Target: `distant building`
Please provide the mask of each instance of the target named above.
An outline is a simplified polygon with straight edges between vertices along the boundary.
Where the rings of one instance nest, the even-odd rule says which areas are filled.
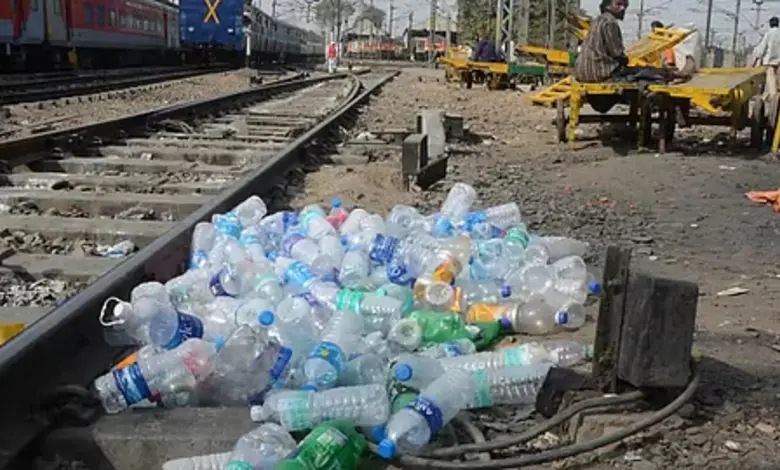
[[[418,28],[411,29],[407,28],[402,32],[402,41],[412,57],[416,60],[425,60],[427,56],[428,52],[431,48],[430,39],[429,21],[426,21]],[[447,44],[452,45],[458,44],[458,31],[456,21],[445,18],[438,17],[435,24],[436,28],[434,32],[434,43],[433,47],[438,55],[444,54]]]

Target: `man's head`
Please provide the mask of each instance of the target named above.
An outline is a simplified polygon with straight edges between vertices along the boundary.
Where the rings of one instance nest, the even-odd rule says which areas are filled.
[[[620,20],[624,19],[625,11],[628,6],[628,0],[602,0],[600,5],[600,9],[602,13],[607,12],[611,13],[616,19]]]
[[[769,24],[770,28],[777,28],[779,25],[780,27],[780,18],[776,17],[772,17],[771,19],[770,17]]]
[[[657,29],[664,28],[664,24],[659,21],[653,21],[651,24],[651,28],[654,32]]]

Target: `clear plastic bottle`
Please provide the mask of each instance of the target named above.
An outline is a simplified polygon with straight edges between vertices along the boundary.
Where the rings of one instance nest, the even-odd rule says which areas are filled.
[[[459,370],[451,370],[439,377],[427,387],[410,403],[400,411],[392,415],[385,429],[385,437],[378,446],[378,450],[381,457],[389,459],[398,453],[404,453],[418,450],[432,440],[437,434],[457,413],[466,408],[477,392],[473,377],[467,372]]]
[[[295,449],[297,444],[294,438],[283,428],[273,423],[265,423],[241,437],[237,442],[223,470],[272,470],[275,465]]]
[[[310,210],[305,213],[302,210],[301,225],[308,237],[318,240],[326,235],[335,235],[336,231],[332,225],[327,220],[320,207],[319,210]]]
[[[318,341],[318,337],[316,329],[309,316],[293,318],[289,316],[278,318],[269,311],[263,311],[258,318],[260,325],[268,330],[268,335],[276,340],[292,352],[290,362],[292,367],[297,367],[298,365],[316,345]]]
[[[331,261],[330,265],[337,269],[341,265],[345,252],[345,248],[342,242],[342,238],[334,234],[330,234],[321,238],[318,243],[320,252],[322,255],[328,257]]]
[[[163,464],[162,470],[224,470],[225,466],[228,462],[232,452],[223,452],[221,453],[206,454],[191,457],[187,457],[170,460]]]
[[[346,289],[342,289],[339,293],[335,303],[336,310],[346,310],[367,317],[376,317],[396,319],[400,318],[403,307],[402,302],[394,297],[378,295],[371,292],[363,292]]]
[[[567,237],[561,236],[545,236],[539,238],[536,242],[545,246],[548,251],[550,259],[554,261],[569,256],[575,256],[584,257],[587,252],[589,246],[587,243]]]
[[[317,281],[317,276],[305,263],[282,256],[278,256],[275,260],[274,264],[277,275],[287,283],[287,286],[297,293],[308,292],[311,285]]]
[[[525,366],[533,364],[549,362],[560,367],[569,367],[592,357],[592,348],[588,345],[582,345],[569,340],[549,340],[547,341],[526,343],[516,347],[504,348],[499,351],[482,352],[474,354],[440,359],[440,363],[446,368],[458,368],[471,371],[476,370],[497,370],[508,367]]]
[[[422,329],[418,322],[411,318],[404,318],[395,323],[388,334],[388,341],[396,344],[407,350],[412,351],[418,348],[422,341]]]
[[[253,195],[248,198],[235,207],[232,211],[239,219],[243,227],[252,227],[259,223],[267,213],[267,207],[260,197]]]
[[[380,296],[390,296],[402,302],[402,314],[405,314],[411,311],[414,306],[414,297],[412,289],[406,286],[403,286],[391,283],[384,283],[376,290],[376,294]]]
[[[206,222],[199,222],[194,228],[193,232],[189,268],[194,269],[205,267],[208,263],[208,254],[214,244],[216,237],[216,231],[212,223]]]
[[[523,264],[526,266],[546,266],[551,258],[549,251],[546,245],[538,242],[531,241],[524,250],[523,255]]]
[[[476,387],[476,394],[468,405],[468,409],[490,407],[496,405],[531,405],[535,403],[537,394],[552,364],[548,363],[537,363],[524,366],[518,366],[508,367],[496,370],[484,369],[471,371]]]
[[[384,265],[390,262],[393,258],[400,244],[400,240],[395,237],[383,235],[379,232],[376,236],[370,246],[369,255],[370,259],[375,263]]]
[[[381,355],[370,353],[365,353],[353,358],[346,363],[344,372],[340,376],[339,381],[339,385],[351,386],[375,384],[385,384],[388,374],[388,370],[386,362]]]
[[[358,287],[364,283],[369,276],[370,270],[370,261],[366,252],[360,249],[355,249],[349,248],[342,259],[341,267],[339,271],[338,278],[339,282],[344,286],[350,288]]]
[[[265,238],[260,228],[254,226],[244,229],[241,233],[239,240],[239,242],[253,262],[267,266],[271,266],[265,255],[266,251]]]
[[[401,354],[396,359],[396,363],[393,368],[393,377],[399,382],[406,386],[414,389],[421,390],[445,372],[445,370],[440,361],[435,358],[412,354]]]
[[[476,353],[476,347],[472,341],[466,338],[461,338],[445,343],[441,343],[417,353],[421,356],[438,359],[438,358],[455,357],[469,355]]]
[[[305,386],[305,390],[321,390],[334,387],[349,357],[357,350],[363,331],[363,318],[351,312],[343,311],[337,311],[331,319],[330,323],[324,332],[319,343],[312,351],[304,364],[304,374],[308,382]]]
[[[327,218],[328,222],[338,231],[343,223],[345,222],[349,215],[349,212],[344,209],[342,202],[338,197],[332,199],[331,204],[331,210]]]
[[[161,390],[169,386],[171,380],[176,380],[183,375],[190,373],[197,377],[201,377],[208,369],[209,360],[216,354],[216,345],[197,339],[190,339],[175,349],[163,353],[139,360],[128,366],[114,371],[97,378],[94,383],[94,387],[107,413],[117,413],[134,404],[150,398]]]
[[[469,185],[462,183],[455,183],[448,193],[446,198],[441,207],[440,214],[447,219],[454,223],[462,221],[466,216],[477,198],[476,190]]]
[[[289,257],[305,263],[314,273],[321,276],[329,274],[334,268],[333,260],[321,253],[318,244],[314,241],[298,233],[288,233],[284,238],[283,245],[284,254]]]
[[[501,228],[506,229],[513,226],[516,226],[522,222],[520,207],[513,202],[487,208],[482,210],[470,212],[466,218],[467,222],[474,224],[486,222]]]
[[[349,215],[340,228],[340,233],[343,235],[351,235],[360,231],[361,229],[361,223],[363,219],[369,215],[368,212],[360,208],[356,208],[351,211]]]
[[[291,228],[295,226],[299,223],[299,214],[291,211],[280,211],[263,218],[257,225],[264,233],[269,234],[281,235],[287,232]]]
[[[379,234],[383,234],[386,232],[386,228],[385,223],[383,217],[377,214],[373,214],[369,213],[368,216],[361,218],[360,223],[361,230],[375,233]]]
[[[402,205],[395,205],[386,218],[386,226],[388,230],[388,234],[397,237],[401,237],[424,226],[424,219],[417,209],[413,207]]]
[[[356,426],[374,426],[386,423],[390,413],[390,401],[384,384],[372,384],[337,388],[320,392],[306,391],[281,391],[275,394],[261,406],[252,406],[250,413],[252,421],[277,421],[289,431],[295,431],[309,429],[328,420],[349,420]]]

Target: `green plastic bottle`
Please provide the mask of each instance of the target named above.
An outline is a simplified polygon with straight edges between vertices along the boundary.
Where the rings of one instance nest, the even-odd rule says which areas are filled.
[[[367,450],[367,442],[365,437],[356,431],[352,422],[342,420],[340,421],[328,421],[316,427],[303,439],[292,453],[276,465],[275,470],[356,470],[362,455]]]
[[[455,313],[446,313],[435,311],[417,310],[410,313],[407,317],[415,320],[420,325],[422,332],[422,346],[427,347],[436,344],[463,338],[470,339],[473,337],[473,333],[469,331],[465,323],[459,314]]]
[[[477,350],[482,351],[488,349],[500,340],[506,334],[507,330],[500,321],[481,321],[470,323],[467,327],[472,334],[471,340],[473,341]]]

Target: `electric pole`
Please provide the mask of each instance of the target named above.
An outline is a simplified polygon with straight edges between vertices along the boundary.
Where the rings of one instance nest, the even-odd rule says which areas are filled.
[[[760,27],[760,23],[762,10],[762,6],[764,2],[764,0],[753,0],[753,2],[756,6],[756,14],[755,27],[758,28]]]
[[[637,40],[638,40],[642,38],[643,23],[644,19],[645,7],[645,0],[641,0],[640,3],[638,14],[638,19]]]
[[[413,62],[415,59],[415,53],[412,49],[412,41],[413,21],[414,15],[413,17],[413,12],[410,12],[408,16],[408,26],[406,36],[406,49],[410,54],[410,58]]]
[[[707,13],[706,17],[705,38],[705,52],[709,55],[709,50],[711,43],[711,24],[713,8],[713,0],[708,0]]]
[[[556,15],[556,0],[548,0],[547,16],[548,24],[548,28],[547,49],[555,49],[555,37]]]
[[[437,0],[430,0],[430,7],[429,26],[429,45],[428,58],[429,66],[433,67],[435,64],[435,34],[436,28]]]
[[[736,0],[736,7],[734,19],[734,25],[732,45],[732,51],[736,59],[737,48],[738,46],[739,24],[739,19],[741,4],[741,0]]]
[[[277,16],[277,0],[272,0],[271,9],[271,16],[274,18],[278,17]]]
[[[395,8],[394,7],[394,2],[393,0],[389,0],[389,10],[388,31],[388,36],[392,39],[393,35],[394,17]]]

